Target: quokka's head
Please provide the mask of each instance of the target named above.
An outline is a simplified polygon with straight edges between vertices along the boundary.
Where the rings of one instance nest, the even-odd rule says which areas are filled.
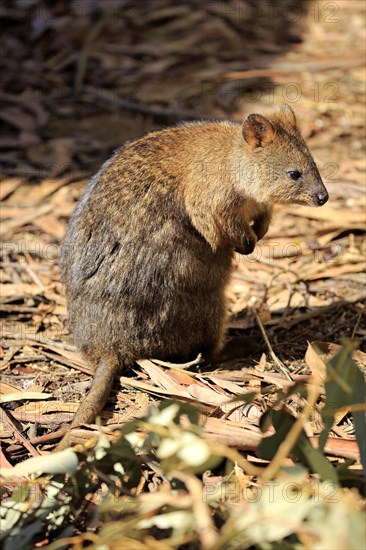
[[[279,111],[268,119],[260,114],[251,114],[245,119],[242,129],[244,140],[245,156],[249,165],[255,168],[250,179],[250,190],[257,199],[264,202],[288,204],[301,204],[311,206],[320,206],[326,203],[329,197],[313,158],[305,143],[298,129],[294,112],[289,105],[284,104]]]

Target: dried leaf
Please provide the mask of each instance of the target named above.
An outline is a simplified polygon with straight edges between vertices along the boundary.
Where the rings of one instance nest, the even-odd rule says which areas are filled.
[[[7,470],[2,473],[4,477],[20,477],[32,474],[71,474],[76,471],[77,466],[79,462],[77,455],[73,450],[69,449],[68,449],[43,456],[33,457],[17,465],[9,471]]]
[[[20,392],[22,393],[17,393],[2,395],[0,395],[0,404],[6,403],[14,401],[29,400],[41,400],[48,399],[54,396],[51,394],[39,392]]]

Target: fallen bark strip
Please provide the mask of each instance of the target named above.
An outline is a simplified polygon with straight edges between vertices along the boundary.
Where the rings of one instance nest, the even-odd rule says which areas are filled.
[[[257,452],[259,444],[263,436],[254,426],[253,431],[242,427],[237,423],[230,421],[223,421],[220,419],[206,417],[204,420],[204,431],[203,435],[207,440],[216,441],[221,445],[223,444],[241,451]],[[324,449],[324,454],[335,457],[359,461],[360,457],[358,443],[354,440],[350,440],[336,437],[329,438]],[[109,427],[102,427],[97,429],[95,425],[90,425],[89,429],[81,427],[74,428],[69,432],[70,436],[70,442],[73,444],[84,444],[93,438],[97,438],[101,429],[112,443],[119,439],[119,430],[113,430]],[[65,427],[45,436],[34,438],[29,441],[32,445],[44,442],[50,442],[62,436],[69,429]],[[319,438],[314,436],[309,438],[311,445],[317,449],[319,442]],[[7,448],[8,453],[19,449],[19,445],[13,445]]]

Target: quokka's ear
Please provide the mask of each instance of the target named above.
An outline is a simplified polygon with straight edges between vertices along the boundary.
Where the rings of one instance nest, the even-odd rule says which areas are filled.
[[[272,142],[275,136],[275,132],[274,128],[272,124],[268,119],[263,116],[259,114],[254,113],[249,115],[244,121],[242,129],[243,136],[245,140],[249,145],[253,149],[259,147],[263,147],[267,145]]]
[[[287,127],[292,128],[296,128],[297,123],[295,114],[291,106],[285,103],[283,103],[280,108],[279,118]]]

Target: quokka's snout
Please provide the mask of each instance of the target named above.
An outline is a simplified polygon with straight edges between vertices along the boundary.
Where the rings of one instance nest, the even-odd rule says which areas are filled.
[[[328,191],[327,190],[322,180],[319,178],[320,180],[315,191],[313,195],[313,205],[316,206],[322,206],[328,201],[329,197]]]

